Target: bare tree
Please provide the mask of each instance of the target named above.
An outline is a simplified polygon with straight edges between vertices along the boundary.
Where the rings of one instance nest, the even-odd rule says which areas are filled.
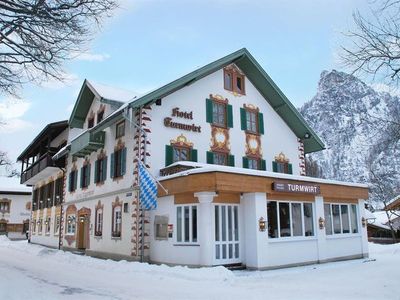
[[[383,208],[386,208],[389,203],[390,200],[394,198],[399,192],[398,188],[396,184],[398,180],[397,172],[390,170],[382,170],[382,166],[381,163],[375,161],[375,163],[370,166],[370,185],[372,198],[371,200]],[[400,215],[397,211],[393,210],[386,210],[385,211],[388,221],[388,225],[390,229],[393,241],[396,242],[396,230],[393,226],[393,219]]]
[[[365,75],[371,75],[381,78],[390,84],[399,85],[400,76],[400,0],[382,0],[378,1],[373,1],[373,6],[370,17],[365,17],[358,11],[352,15],[356,26],[356,29],[346,34],[351,43],[349,46],[342,46],[343,52],[341,56],[345,66],[349,67],[353,72]]]
[[[39,83],[46,78],[51,78],[59,80],[63,80],[62,63],[66,60],[72,58],[81,52],[93,32],[95,25],[99,25],[104,17],[109,15],[117,5],[116,0],[0,0],[0,92],[8,94],[16,94],[21,85],[27,82],[34,82]]]
[[[4,172],[6,176],[11,177],[18,176],[20,175],[17,170],[14,169],[14,165],[10,159],[8,157],[6,152],[0,151],[0,176]]]

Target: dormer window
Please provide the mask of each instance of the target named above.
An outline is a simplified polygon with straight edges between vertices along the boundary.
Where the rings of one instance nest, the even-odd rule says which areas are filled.
[[[103,110],[99,112],[98,111],[97,118],[97,123],[99,123],[103,120],[104,116],[104,110]]]
[[[229,91],[231,91],[238,94],[244,95],[245,93],[245,77],[243,72],[233,64],[230,65],[224,68],[224,88]]]

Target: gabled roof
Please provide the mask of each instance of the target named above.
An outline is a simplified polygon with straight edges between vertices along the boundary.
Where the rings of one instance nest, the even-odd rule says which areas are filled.
[[[29,157],[35,155],[39,152],[42,143],[47,143],[47,139],[50,138],[50,140],[54,139],[56,137],[64,131],[68,126],[68,121],[66,120],[62,120],[64,121],[61,121],[50,123],[37,135],[27,147],[19,156],[16,161],[22,161],[24,158]]]
[[[157,89],[129,102],[128,106],[132,108],[137,108],[153,102],[166,96],[232,63],[235,63],[264,97],[272,107],[291,129],[297,137],[303,140],[306,153],[324,150],[324,144],[313,130],[309,126],[304,119],[293,105],[268,75],[249,52],[245,47],[239,50],[194,71]],[[126,105],[124,106],[94,127],[91,131],[99,131],[105,129],[121,117]]]
[[[103,102],[119,107],[124,103],[132,100],[138,96],[138,93],[122,89],[116,88],[101,84],[85,79],[80,91],[69,120],[70,127],[75,128],[82,128],[90,107],[95,97],[99,98]]]

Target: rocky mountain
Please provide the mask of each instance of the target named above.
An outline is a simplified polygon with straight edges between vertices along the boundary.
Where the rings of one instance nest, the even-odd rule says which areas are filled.
[[[399,192],[400,174],[400,115],[400,97],[376,90],[355,77],[351,75],[334,70],[322,72],[318,87],[317,94],[300,108],[300,112],[326,144],[326,150],[308,155],[308,171],[310,175],[326,178],[355,182],[371,183],[381,178],[389,183],[394,192]]]

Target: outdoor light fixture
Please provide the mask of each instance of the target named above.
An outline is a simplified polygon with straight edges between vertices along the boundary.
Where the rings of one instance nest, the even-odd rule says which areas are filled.
[[[318,221],[319,225],[319,227],[321,230],[324,229],[325,225],[325,221],[321,216]]]
[[[264,232],[266,229],[266,222],[264,218],[262,217],[260,217],[259,221],[258,219],[259,227],[259,231]]]
[[[362,227],[365,227],[367,222],[366,221],[365,217],[362,217],[361,219]]]
[[[79,220],[82,224],[85,220],[85,217],[83,216],[79,218]]]
[[[48,225],[48,221],[46,219],[45,224],[46,225]]]
[[[304,134],[304,139],[309,139],[311,136],[308,132]]]

